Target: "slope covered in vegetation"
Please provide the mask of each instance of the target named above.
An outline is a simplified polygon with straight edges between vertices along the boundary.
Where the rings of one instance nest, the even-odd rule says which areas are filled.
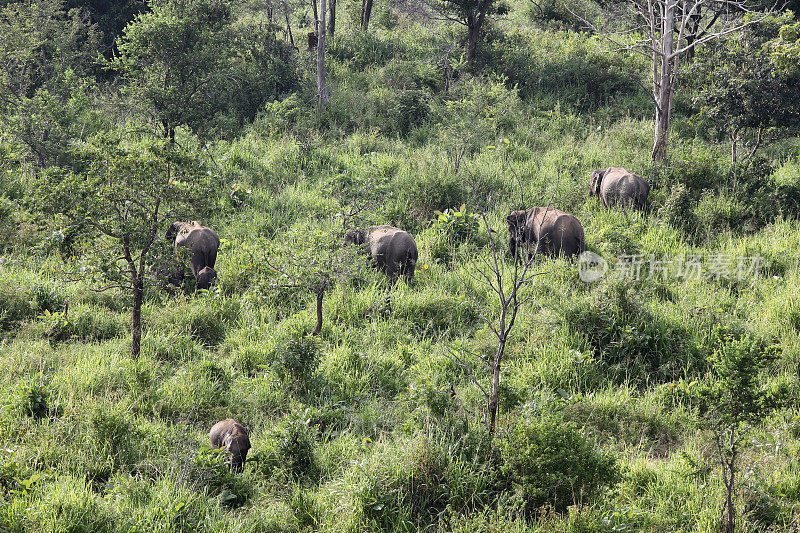
[[[725,490],[714,433],[722,431],[724,406],[760,415],[741,421],[740,483],[734,501],[741,531],[792,530],[800,507],[800,422],[798,376],[800,357],[800,165],[793,142],[767,143],[750,158],[731,164],[729,146],[699,114],[702,71],[685,79],[677,96],[668,162],[652,163],[653,100],[639,85],[650,68],[640,56],[607,51],[601,38],[576,31],[580,25],[561,4],[514,2],[486,28],[473,68],[463,64],[461,28],[420,16],[420,6],[378,3],[368,33],[358,28],[358,4],[343,2],[328,55],[331,105],[316,108],[312,52],[287,46],[259,2],[204,14],[213,22],[185,35],[145,13],[125,35],[118,60],[105,69],[78,59],[104,39],[90,28],[70,33],[40,25],[38,31],[62,36],[39,64],[78,62],[86,67],[43,72],[17,100],[5,102],[0,161],[0,531],[718,531]],[[62,203],[96,169],[89,160],[126,172],[168,173],[169,184],[202,175],[204,205],[186,215],[216,229],[222,240],[213,289],[195,292],[191,278],[179,291],[148,282],[143,298],[141,354],[131,357],[131,291],[103,287],[94,249],[104,238],[59,213]],[[587,247],[609,262],[608,275],[590,283],[581,280],[576,261],[538,258],[502,365],[497,431],[491,438],[484,427],[486,364],[498,346],[490,327],[498,318],[497,298],[482,275],[495,249],[507,250],[506,217],[513,209],[550,204],[575,215],[585,227]],[[413,283],[391,283],[337,243],[351,225],[392,224],[415,236],[420,257]],[[159,93],[146,82],[158,64],[146,35],[175,39],[156,48],[180,51],[190,37],[200,58],[214,58],[200,89],[193,84],[201,62],[177,65],[189,72],[176,101],[194,106],[153,127],[153,109],[177,93]],[[646,178],[652,187],[649,212],[607,209],[587,193],[592,169],[622,165]],[[207,442],[210,426],[231,416],[249,428],[252,447],[243,473],[232,473]],[[741,383],[765,408],[725,401],[725,386]],[[315,283],[325,279],[322,331],[316,337]],[[2,2],[5,24],[21,23],[25,3]],[[176,166],[158,166],[173,134]],[[170,221],[159,227],[155,246],[170,249],[163,237]],[[80,13],[58,19],[80,27]],[[634,259],[642,263],[639,276],[627,268]],[[499,255],[511,272],[514,257]],[[703,269],[693,276],[688,261]]]

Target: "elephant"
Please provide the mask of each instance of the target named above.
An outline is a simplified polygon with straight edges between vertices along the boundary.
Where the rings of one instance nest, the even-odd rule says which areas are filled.
[[[364,229],[355,229],[348,232],[345,238],[345,243],[350,244],[365,245],[374,264],[392,280],[396,279],[399,274],[403,275],[408,284],[412,280],[418,257],[417,247],[414,238],[407,232],[398,228],[386,225],[368,227]]]
[[[240,424],[233,419],[229,418],[216,423],[209,432],[209,438],[211,446],[218,448],[225,448],[230,455],[226,461],[232,470],[237,471],[242,471],[249,450],[251,446],[248,432],[245,427]]]
[[[537,251],[552,257],[556,257],[560,254],[570,257],[580,254],[586,250],[584,229],[576,217],[552,207],[534,207],[527,210],[517,210],[510,213],[507,218],[509,234],[509,248],[512,255],[518,257],[517,248],[524,245],[527,250],[529,259]]]
[[[191,270],[196,280],[197,289],[209,289],[216,280],[217,274],[214,267],[220,242],[218,235],[213,229],[200,225],[196,220],[186,222],[176,222],[171,225],[166,234],[167,241],[174,239],[174,250],[182,265],[188,256],[191,260]],[[183,266],[170,277],[170,282],[179,284],[183,277]]]
[[[592,172],[590,182],[590,196],[598,195],[604,207],[608,208],[615,204],[630,205],[637,209],[645,210],[650,189],[649,183],[641,177],[628,171],[622,167],[610,167],[606,169],[597,169]]]

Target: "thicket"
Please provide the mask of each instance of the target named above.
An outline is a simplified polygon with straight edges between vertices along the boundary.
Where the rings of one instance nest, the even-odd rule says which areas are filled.
[[[290,3],[201,1],[104,2],[0,2],[0,310],[0,529],[12,531],[252,530],[297,531],[708,531],[720,529],[727,492],[741,531],[790,529],[800,508],[798,434],[800,185],[795,139],[794,19],[789,14],[763,22],[696,55],[676,100],[670,157],[664,164],[652,164],[652,101],[640,84],[649,73],[642,57],[603,50],[603,41],[582,31],[567,2],[510,3],[484,24],[471,66],[463,55],[467,31],[425,16],[425,5],[376,3],[372,26],[362,31],[354,2],[341,5],[328,59],[331,106],[316,108],[312,53],[304,49],[310,8]],[[485,431],[484,361],[495,353],[493,294],[477,270],[495,245],[508,269],[506,218],[509,210],[551,203],[583,222],[588,248],[610,262],[609,276],[588,285],[579,279],[574,262],[538,259],[501,367],[496,434]],[[181,204],[174,217],[199,219],[222,237],[216,287],[195,293],[191,283],[169,291],[159,282],[168,219],[148,219],[139,199],[158,179],[162,200]],[[391,284],[340,240],[347,228],[369,224],[392,224],[413,233],[420,253],[414,282]],[[750,276],[613,278],[620,258],[760,258]],[[592,169],[622,164],[652,183],[650,212],[605,210],[586,194]],[[143,253],[140,352],[129,355],[136,295],[120,282],[119,243],[154,227],[152,253]],[[235,476],[207,442],[210,426],[230,416],[248,427],[253,446],[243,473]],[[105,237],[98,233],[100,211],[125,216]],[[744,436],[735,449],[715,447],[714,435],[726,431]],[[742,127],[739,157],[731,161],[730,127]],[[585,2],[584,16],[608,6]],[[735,394],[738,383],[754,396]]]

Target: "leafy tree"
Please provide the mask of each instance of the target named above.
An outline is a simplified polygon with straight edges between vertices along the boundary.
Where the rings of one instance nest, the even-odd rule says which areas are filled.
[[[699,389],[704,422],[714,435],[714,443],[726,490],[726,498],[723,507],[723,532],[733,533],[735,526],[735,497],[738,481],[738,462],[745,443],[744,439],[751,429],[762,421],[776,406],[776,397],[767,390],[760,379],[760,375],[767,370],[777,355],[778,346],[763,346],[758,340],[748,335],[738,339],[729,334],[720,338],[718,346],[710,358],[711,370],[704,385]]]
[[[100,138],[87,145],[80,155],[86,167],[82,173],[55,169],[42,174],[38,187],[37,197],[44,212],[65,218],[71,224],[88,228],[88,233],[81,244],[83,249],[80,259],[65,266],[67,279],[89,281],[97,291],[119,288],[130,293],[133,299],[132,316],[132,355],[139,356],[141,336],[141,311],[148,275],[166,262],[167,246],[158,246],[159,239],[171,222],[196,215],[207,207],[213,184],[202,164],[177,150],[173,145],[152,146],[147,149],[128,149],[115,139]]]
[[[235,21],[229,2],[221,0],[156,0],[151,5],[152,11],[139,15],[126,29],[118,44],[119,56],[109,65],[122,73],[130,96],[136,101],[144,103],[151,117],[160,127],[164,137],[174,140],[176,127],[185,126],[202,135],[212,133],[219,114],[227,114],[240,122],[246,118],[252,118],[267,100],[294,87],[297,81],[297,74],[291,61],[290,48],[275,38],[276,26]]]
[[[75,8],[88,11],[94,24],[101,35],[103,52],[109,57],[114,48],[115,40],[122,35],[124,29],[136,16],[147,9],[147,4],[145,0],[66,0],[66,6],[67,10]]]
[[[135,99],[146,103],[152,116],[161,126],[163,136],[174,141],[176,127],[185,125],[198,132],[218,108],[228,45],[223,40],[223,30],[232,18],[230,7],[220,0],[155,0],[152,5],[152,11],[140,15],[126,29],[118,45],[120,56],[111,64],[122,72],[130,93]]]
[[[98,35],[83,11],[78,10],[64,11],[62,0],[43,0],[38,2],[24,2],[9,4],[0,11],[0,89],[0,122],[5,130],[24,145],[39,167],[67,163],[70,145],[76,140],[84,137],[92,121],[89,99],[92,83],[88,74],[98,50]]]
[[[447,19],[462,25],[467,28],[466,59],[471,66],[474,62],[480,37],[486,18],[496,15],[503,15],[508,13],[508,6],[498,0],[431,0],[431,6]]]
[[[789,12],[783,16],[769,18],[748,27],[740,33],[731,35],[711,44],[697,59],[690,69],[699,90],[694,100],[699,109],[698,115],[703,119],[710,121],[719,132],[727,136],[731,143],[731,158],[735,164],[739,158],[738,147],[742,144],[749,144],[751,156],[765,141],[776,140],[795,131],[800,124],[800,71],[788,72],[777,65],[770,50],[770,44],[778,35],[779,29],[793,18]]]

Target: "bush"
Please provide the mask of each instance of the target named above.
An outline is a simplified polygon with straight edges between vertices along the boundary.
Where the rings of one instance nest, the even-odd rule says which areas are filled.
[[[36,313],[23,289],[19,287],[6,286],[0,288],[0,331],[7,331],[19,322],[33,317]]]
[[[275,363],[277,373],[283,379],[290,379],[300,386],[306,387],[313,377],[318,365],[320,356],[318,338],[307,335],[296,335],[278,340],[272,357]]]
[[[588,502],[599,495],[603,489],[614,485],[618,479],[619,473],[615,458],[609,454],[598,450],[594,443],[582,436],[575,426],[555,418],[545,418],[539,421],[518,421],[509,431],[507,437],[500,442],[503,465],[502,472],[509,487],[514,487],[512,499],[519,513],[529,517],[538,509],[549,504],[558,512],[565,512],[569,506]]]
[[[590,348],[605,365],[612,379],[620,381],[628,380],[641,386],[653,381],[670,381],[701,371],[705,364],[692,340],[691,334],[681,326],[672,324],[663,318],[652,315],[642,304],[632,300],[625,285],[609,286],[611,293],[604,293],[596,304],[588,306],[583,302],[577,307],[566,312],[565,321],[577,338],[583,335]],[[575,349],[584,349],[587,347],[579,345]]]

